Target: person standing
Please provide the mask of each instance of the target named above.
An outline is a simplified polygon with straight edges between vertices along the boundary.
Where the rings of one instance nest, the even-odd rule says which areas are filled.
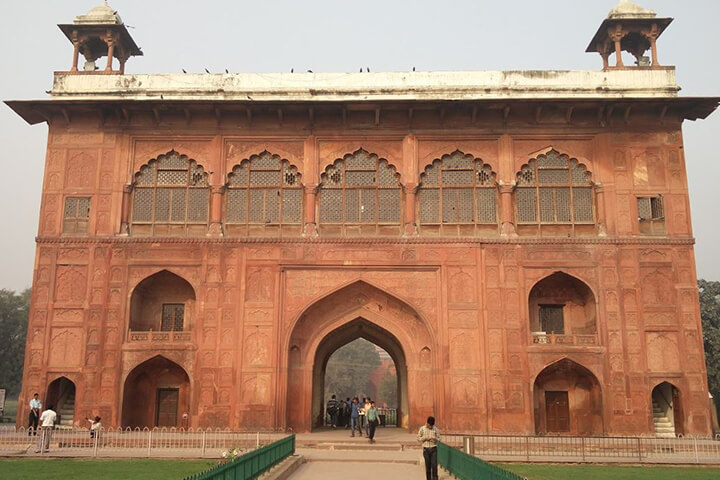
[[[421,442],[423,449],[423,454],[426,470],[426,480],[438,480],[437,448],[437,444],[440,439],[440,435],[439,431],[435,425],[435,419],[433,416],[429,416],[425,425],[420,428],[418,434],[418,441]]]
[[[371,398],[363,398],[363,406],[361,410],[360,414],[362,418],[361,424],[365,431],[366,436],[369,436],[369,426],[367,416],[366,414],[370,407]]]
[[[350,423],[351,421],[351,437],[355,437],[355,429],[357,428],[360,437],[362,437],[362,430],[359,424],[359,412],[361,408],[357,397],[354,397],[351,404]]]
[[[345,401],[341,402],[342,410],[342,414],[343,418],[341,423],[346,429],[350,429],[350,418],[351,404],[351,400],[348,396]]]
[[[330,418],[331,426],[333,430],[335,430],[338,422],[338,414],[339,404],[334,393],[328,401],[326,407],[326,411]]]
[[[375,402],[371,401],[369,407],[366,411],[366,419],[368,423],[369,432],[368,435],[369,443],[375,443],[374,437],[377,425],[379,424],[379,412],[375,406]]]
[[[49,450],[52,435],[57,418],[57,414],[53,409],[53,405],[48,405],[47,409],[40,414],[40,428],[41,434],[38,439],[38,443],[36,453],[44,452]]]
[[[37,435],[37,431],[40,414],[42,408],[42,404],[39,398],[39,394],[35,393],[29,403],[30,410],[29,415],[28,436]]]

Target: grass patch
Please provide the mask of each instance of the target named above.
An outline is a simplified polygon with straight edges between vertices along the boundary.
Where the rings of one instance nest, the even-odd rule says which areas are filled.
[[[715,480],[720,479],[720,467],[686,466],[657,466],[653,465],[633,466],[601,465],[555,464],[498,464],[503,468],[533,480],[619,480]]]
[[[217,461],[209,460],[123,459],[74,459],[35,458],[31,459],[6,459],[0,460],[0,477],[4,480],[69,480],[98,478],[104,480],[128,479],[137,480],[177,480],[186,476],[199,472],[216,465]]]

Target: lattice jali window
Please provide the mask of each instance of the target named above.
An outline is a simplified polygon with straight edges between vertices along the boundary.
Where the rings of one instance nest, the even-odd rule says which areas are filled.
[[[184,304],[162,304],[161,331],[183,331],[184,327],[184,312],[185,308]]]
[[[591,225],[595,223],[593,186],[590,179],[590,175],[585,166],[567,155],[552,150],[525,164],[517,175],[517,186],[515,194],[516,218],[518,224],[565,224],[570,225],[587,224]]]
[[[540,326],[543,332],[548,333],[565,334],[563,306],[561,305],[539,305],[539,312]]]
[[[498,226],[498,195],[496,177],[490,166],[470,155],[457,151],[434,161],[421,176],[418,194],[418,220],[421,231],[430,229],[447,234],[473,233],[475,229],[465,229],[454,227],[461,225],[471,226],[484,225]]]
[[[88,234],[91,198],[89,197],[65,197],[63,221],[63,234]]]
[[[302,223],[303,192],[300,175],[295,167],[287,160],[265,151],[258,155],[254,155],[234,167],[228,177],[225,196],[225,224],[245,234],[256,233],[280,233],[285,226],[291,226],[297,233]]]
[[[322,175],[319,193],[319,210],[318,223],[325,233],[356,234],[398,234],[402,216],[402,199],[399,176],[393,167],[386,161],[361,149],[354,153],[336,161],[333,165],[329,166]]]
[[[649,197],[638,197],[637,202],[639,229],[640,233],[647,234],[665,234],[665,214],[663,198],[661,195]]]
[[[135,177],[132,202],[132,230],[133,234],[168,235],[205,234],[208,217],[210,196],[207,172],[193,160],[172,150],[171,152],[152,160],[142,167]]]

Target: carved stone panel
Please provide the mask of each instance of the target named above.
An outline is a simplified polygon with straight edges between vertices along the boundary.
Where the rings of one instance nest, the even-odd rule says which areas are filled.
[[[51,335],[49,361],[49,366],[54,367],[76,367],[81,366],[83,346],[83,328],[54,328]]]

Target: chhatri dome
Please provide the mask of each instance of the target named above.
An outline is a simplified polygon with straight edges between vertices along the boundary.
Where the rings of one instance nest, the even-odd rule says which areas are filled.
[[[610,10],[607,18],[611,19],[650,18],[656,17],[656,12],[644,9],[640,6],[627,0],[620,0],[618,4]]]
[[[115,10],[108,5],[107,0],[105,0],[102,4],[93,8],[87,13],[83,15],[79,15],[75,17],[74,24],[98,24],[121,25],[123,24],[122,20]]]

